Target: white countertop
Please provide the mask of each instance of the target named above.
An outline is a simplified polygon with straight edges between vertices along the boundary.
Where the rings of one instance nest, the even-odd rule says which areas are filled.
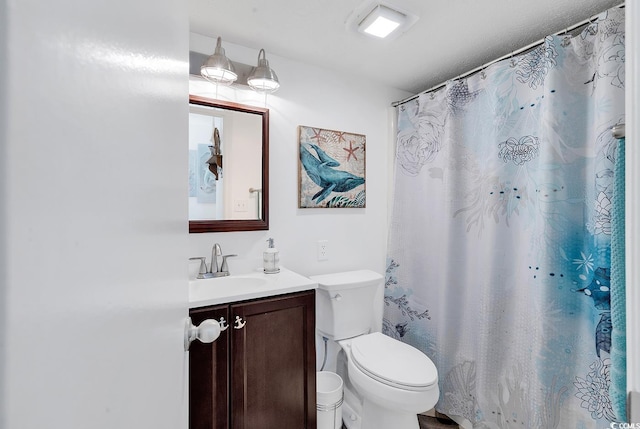
[[[265,274],[259,270],[253,273],[208,279],[189,280],[189,307],[194,308],[278,295],[307,290],[316,289],[318,285],[313,280],[282,267],[278,274]]]

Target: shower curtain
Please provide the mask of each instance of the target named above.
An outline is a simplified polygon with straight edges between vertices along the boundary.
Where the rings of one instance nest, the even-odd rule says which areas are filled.
[[[617,142],[610,129],[624,120],[624,11],[616,8],[603,13],[578,35],[548,36],[538,48],[490,66],[469,78],[449,82],[444,88],[399,105],[393,211],[390,231],[385,289],[384,332],[424,351],[438,367],[441,396],[436,408],[467,428],[609,428],[609,422],[625,420],[616,414],[609,395],[612,315],[610,301],[612,183]]]

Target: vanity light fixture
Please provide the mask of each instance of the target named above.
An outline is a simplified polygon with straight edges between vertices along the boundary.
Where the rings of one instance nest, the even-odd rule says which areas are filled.
[[[214,54],[208,57],[201,67],[201,75],[206,79],[216,84],[229,85],[233,83],[238,77],[231,61],[226,57],[224,49],[221,45],[221,37],[218,37]]]
[[[255,92],[266,94],[275,92],[280,86],[276,73],[270,68],[264,49],[261,49],[258,56],[258,63],[247,79],[247,83]]]

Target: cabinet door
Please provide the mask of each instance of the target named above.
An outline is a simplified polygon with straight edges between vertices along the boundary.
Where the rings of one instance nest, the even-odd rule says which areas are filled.
[[[251,302],[232,305],[230,314],[234,321],[238,315],[246,325],[239,329],[233,329],[231,341],[232,371],[231,380],[232,414],[232,429],[316,429],[315,333],[315,290]]]
[[[191,343],[189,354],[189,429],[229,429],[229,333],[231,328],[221,332],[219,338],[212,343],[206,344],[196,341]],[[190,315],[193,324],[197,326],[205,319],[214,319],[219,321],[222,316],[225,321],[229,321],[229,305],[224,305],[191,310]]]

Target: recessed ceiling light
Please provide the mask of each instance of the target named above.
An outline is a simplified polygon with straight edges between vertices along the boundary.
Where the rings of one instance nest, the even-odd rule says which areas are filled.
[[[359,31],[381,38],[385,38],[386,37],[406,21],[406,15],[382,5],[378,5],[358,24]]]
[[[403,33],[412,25],[417,21],[418,17],[414,14],[391,5],[385,2],[366,0],[364,3],[351,13],[346,22],[348,28],[373,37],[391,39],[398,36]]]

